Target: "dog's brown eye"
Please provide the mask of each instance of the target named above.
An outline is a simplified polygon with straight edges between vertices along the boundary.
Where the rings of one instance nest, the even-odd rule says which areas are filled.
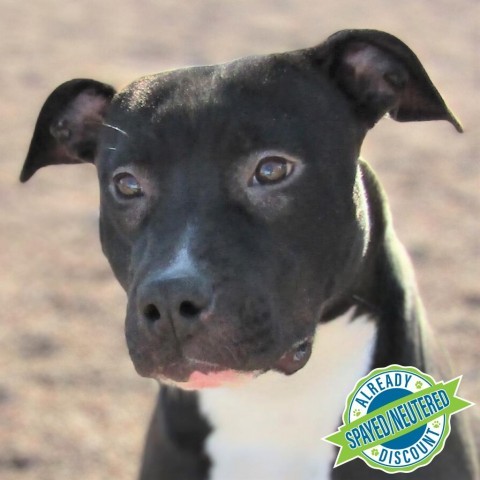
[[[132,174],[123,172],[115,175],[113,179],[116,191],[120,196],[125,197],[131,198],[140,196],[144,193],[138,181]]]
[[[280,156],[269,156],[262,159],[255,170],[254,179],[253,183],[264,185],[277,183],[285,179],[292,171],[293,165],[290,161]]]

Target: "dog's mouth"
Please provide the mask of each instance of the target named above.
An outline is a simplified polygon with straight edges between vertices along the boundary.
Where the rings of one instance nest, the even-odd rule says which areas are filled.
[[[157,377],[161,382],[185,390],[199,390],[207,388],[228,387],[233,387],[241,385],[268,371],[275,371],[285,375],[292,375],[301,369],[307,364],[312,352],[313,340],[313,336],[309,336],[300,341],[296,342],[269,368],[263,368],[256,370],[249,371],[235,370],[212,362],[191,357],[184,357],[184,368],[189,372],[185,381],[181,381],[173,380],[166,371]]]

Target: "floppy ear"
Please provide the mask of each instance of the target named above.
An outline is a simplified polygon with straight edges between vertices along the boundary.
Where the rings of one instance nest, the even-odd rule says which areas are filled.
[[[114,87],[89,79],[75,79],[61,85],[53,91],[46,101],[40,112],[27,156],[20,177],[20,182],[25,182],[39,169],[45,166],[55,164],[70,164],[94,161],[98,138],[98,133],[111,100],[115,93]]]
[[[385,114],[398,121],[448,120],[460,133],[463,127],[447,106],[416,56],[405,44],[395,37],[384,32],[373,30],[343,30],[329,37],[325,43],[307,51],[315,62],[320,62],[353,104],[355,112],[371,127]]]

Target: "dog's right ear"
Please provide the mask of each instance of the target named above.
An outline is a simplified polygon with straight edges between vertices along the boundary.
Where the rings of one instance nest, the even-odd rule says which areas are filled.
[[[35,128],[29,150],[20,177],[20,182],[26,182],[40,168],[54,164],[71,164],[88,162],[93,163],[97,147],[99,131],[111,101],[116,92],[114,88],[109,85],[91,79],[74,79],[61,85],[49,96],[41,110]]]

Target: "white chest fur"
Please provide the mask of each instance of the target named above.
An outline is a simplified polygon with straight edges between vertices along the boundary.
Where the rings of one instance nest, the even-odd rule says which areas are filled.
[[[269,372],[250,382],[237,387],[202,390],[199,394],[201,411],[207,416],[214,430],[207,440],[207,451],[212,461],[210,480],[327,480],[335,452],[334,447],[321,439],[325,436],[334,432],[338,426],[348,393],[359,378],[367,373],[370,365],[375,339],[375,324],[367,317],[359,317],[351,321],[352,311],[317,328],[312,355],[306,366],[294,375],[288,377],[276,372]]]

